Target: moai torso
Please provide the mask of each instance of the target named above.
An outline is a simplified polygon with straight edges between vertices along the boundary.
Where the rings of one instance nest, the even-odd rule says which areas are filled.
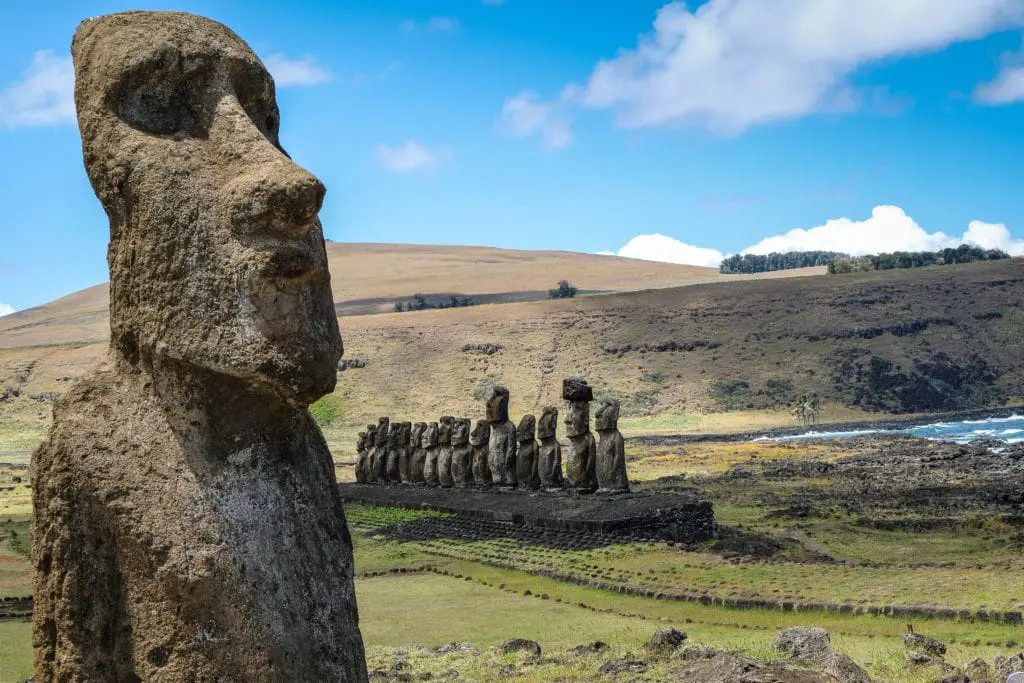
[[[390,420],[386,417],[380,417],[375,434],[375,445],[371,455],[370,473],[368,479],[368,483],[384,483],[386,479],[390,425]]]
[[[411,456],[412,452],[411,439],[412,424],[404,421],[401,425],[401,437],[399,447],[398,467],[399,481],[404,484],[411,484]]]
[[[279,140],[279,117],[273,79],[255,53],[228,27],[200,16],[178,12],[127,12],[83,20],[72,41],[75,107],[86,173],[109,218],[109,349],[105,360],[71,385],[54,405],[52,425],[32,459],[35,681],[368,681],[354,588],[351,540],[330,451],[307,406],[335,389],[342,350],[319,211],[325,187],[284,153]]]
[[[472,460],[472,447],[469,442],[469,434],[471,422],[467,417],[454,420],[452,432],[452,450],[451,473],[454,486],[464,488],[473,484]]]
[[[423,438],[423,447],[425,452],[424,469],[424,481],[427,486],[439,486],[438,468],[439,452],[440,452],[439,441],[439,424],[435,422],[427,424]]]
[[[453,452],[451,439],[455,418],[450,416],[442,416],[439,422],[439,453],[437,463],[437,475],[439,483],[442,487],[451,487],[454,483],[452,476],[452,458]]]
[[[509,391],[504,387],[495,387],[487,403],[487,419],[490,425],[488,464],[494,485],[501,487],[513,487],[517,486],[516,467],[516,426],[508,418]]]
[[[354,468],[354,472],[357,483],[365,483],[366,479],[366,474],[365,465],[367,458],[367,451],[368,435],[365,431],[359,433],[357,443],[357,456]]]
[[[489,449],[490,424],[485,420],[478,420],[470,436],[470,442],[472,449],[472,470],[474,486],[484,489],[489,488],[494,485],[488,463]]]
[[[581,493],[588,493],[597,490],[596,469],[596,444],[589,427],[589,404],[592,399],[592,389],[583,381],[576,378],[568,378],[563,385],[563,396],[569,403],[569,410],[566,418],[567,434],[569,445],[565,459],[565,471],[564,476],[566,487]]]
[[[424,469],[426,456],[426,452],[423,446],[423,435],[426,429],[426,423],[418,422],[412,427],[410,441],[411,439],[410,474],[409,481],[413,484],[422,484],[425,482],[424,475]]]
[[[595,425],[600,437],[597,447],[596,474],[600,492],[629,492],[629,487],[624,452],[624,440],[617,427],[619,412],[619,401],[605,401],[595,414]]]
[[[400,482],[400,472],[399,465],[401,452],[402,434],[402,423],[395,423],[391,425],[388,438],[385,472],[385,481],[392,483],[396,483]]]
[[[525,415],[517,427],[516,475],[519,489],[536,490],[540,485],[537,468],[538,462],[538,446],[535,438],[536,420],[533,415]]]
[[[552,407],[544,407],[538,425],[538,436],[540,443],[538,450],[537,467],[541,487],[551,490],[564,488],[561,447],[557,439],[557,424],[558,410]]]

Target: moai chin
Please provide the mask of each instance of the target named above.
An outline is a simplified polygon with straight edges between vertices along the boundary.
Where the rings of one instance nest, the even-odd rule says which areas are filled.
[[[442,487],[452,487],[454,483],[452,476],[452,434],[455,418],[451,416],[442,416],[439,421],[439,453],[437,461],[437,475],[439,483]]]
[[[477,488],[486,489],[490,488],[493,484],[492,476],[488,465],[489,451],[490,423],[485,420],[478,420],[470,435],[470,443],[473,450],[472,471],[474,484]]]
[[[385,481],[392,483],[398,483],[401,481],[400,474],[400,461],[403,429],[401,422],[396,422],[391,425],[388,437],[386,462],[385,469]]]
[[[403,484],[407,484],[411,483],[411,457],[412,453],[411,438],[412,422],[402,422],[400,426],[401,428],[401,435],[399,444],[398,467],[399,482]]]
[[[425,422],[418,422],[412,425],[410,439],[411,445],[410,468],[410,483],[417,485],[421,485],[425,483],[424,474],[424,468],[426,456],[426,452],[423,446],[423,435],[427,426]]]
[[[509,401],[509,391],[506,387],[496,386],[486,403],[486,418],[490,425],[488,465],[494,485],[503,488],[511,488],[517,486],[516,467],[516,426],[508,419]]]
[[[106,360],[70,387],[56,404],[48,438],[32,457],[35,681],[284,681],[367,681],[353,582],[351,542],[330,453],[307,406],[334,389],[342,344],[333,307],[327,257],[318,216],[324,185],[285,155],[278,138],[279,115],[273,79],[254,52],[230,29],[206,18],[180,12],[128,12],[84,20],[71,45],[75,77],[75,103],[86,173],[110,220],[110,349]]]
[[[619,401],[604,401],[595,414],[595,427],[600,437],[597,449],[596,474],[599,487],[598,491],[603,493],[626,492],[630,491],[624,453],[624,440],[618,429]]]
[[[519,489],[536,490],[541,486],[538,474],[538,445],[535,437],[536,427],[536,417],[528,414],[523,417],[517,428],[517,437],[516,473]]]
[[[538,424],[537,435],[540,442],[537,461],[538,475],[541,486],[547,490],[558,490],[564,488],[561,447],[557,438],[557,428],[558,410],[553,407],[543,407]]]
[[[387,481],[387,467],[391,428],[389,417],[380,417],[375,434],[375,445],[371,457],[370,474],[368,478],[368,483],[383,483]]]
[[[451,463],[451,474],[454,486],[461,488],[473,486],[472,456],[473,449],[469,442],[471,420],[467,418],[458,418],[453,423],[451,437],[452,456]]]
[[[589,426],[589,404],[593,399],[592,389],[582,378],[566,378],[563,383],[563,398],[570,404],[565,423],[570,444],[566,454],[564,476],[566,487],[580,493],[590,493],[598,488],[596,477],[596,443]]]
[[[368,434],[365,430],[358,433],[357,444],[357,456],[354,471],[356,482],[361,484],[365,483],[366,479],[365,463],[367,458],[368,438]]]
[[[440,429],[438,422],[432,422],[427,425],[423,435],[422,445],[425,451],[424,470],[424,483],[429,486],[439,486],[438,467],[438,462],[440,453],[439,438]]]

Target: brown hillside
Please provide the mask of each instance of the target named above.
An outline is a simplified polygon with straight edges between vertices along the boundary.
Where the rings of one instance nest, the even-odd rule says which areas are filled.
[[[830,405],[876,411],[889,409],[863,403],[902,401],[902,409],[917,412],[941,409],[927,400],[954,401],[942,410],[991,406],[1024,397],[1024,261],[1017,259],[958,266],[746,282],[724,282],[577,298],[340,318],[347,356],[365,361],[367,367],[340,372],[333,408],[342,408],[343,418],[327,431],[345,435],[383,413],[402,419],[425,419],[444,414],[476,416],[482,410],[477,400],[493,382],[510,386],[514,418],[548,404],[559,405],[560,378],[574,374],[587,376],[599,396],[619,398],[632,433],[675,417],[721,411],[773,411],[780,423],[789,420],[784,404],[803,392],[820,392]],[[104,354],[105,344],[92,343],[76,348],[66,345],[0,350],[0,386],[21,386],[21,396],[0,405],[0,419],[37,429],[48,413],[47,392],[57,392]],[[907,381],[893,389],[867,387],[865,377],[874,362],[893,377],[906,373]],[[13,330],[0,333],[0,342],[9,343]]]

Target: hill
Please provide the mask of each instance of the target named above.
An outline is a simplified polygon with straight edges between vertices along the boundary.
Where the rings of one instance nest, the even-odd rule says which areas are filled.
[[[338,284],[338,303],[395,296],[417,284],[422,292],[457,291],[464,294],[529,291],[562,276],[583,289],[658,287],[564,300],[542,300],[452,309],[340,317],[347,357],[366,364],[340,373],[336,393],[323,401],[329,439],[347,445],[353,431],[381,414],[412,420],[455,414],[477,416],[482,411],[479,401],[496,382],[511,388],[513,418],[559,402],[560,378],[580,373],[590,380],[599,396],[622,400],[624,427],[632,433],[735,429],[757,424],[792,424],[786,404],[807,391],[824,396],[827,416],[852,418],[993,406],[1024,397],[1024,361],[1019,330],[1024,329],[1024,264],[1020,259],[909,270],[738,282],[705,269],[561,252],[506,252],[479,248],[405,247],[390,254],[381,245],[331,245],[335,282],[363,282],[363,288]],[[0,445],[33,442],[48,418],[51,397],[103,356],[106,324],[101,288],[92,288],[0,322],[0,387],[12,386],[20,394],[0,404]]]

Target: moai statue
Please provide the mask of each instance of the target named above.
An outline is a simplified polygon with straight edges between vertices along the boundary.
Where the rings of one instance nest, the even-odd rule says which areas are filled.
[[[477,488],[486,489],[490,488],[493,484],[492,476],[488,465],[489,451],[490,423],[485,420],[478,420],[470,435],[470,443],[472,447],[472,469],[474,484]]]
[[[538,474],[538,445],[535,437],[536,425],[536,418],[532,415],[524,415],[517,428],[517,439],[516,472],[519,489],[536,490],[541,486]]]
[[[454,483],[452,476],[452,434],[455,418],[451,416],[442,416],[439,421],[439,453],[437,461],[437,475],[440,486],[445,487],[452,487]]]
[[[508,419],[509,399],[509,391],[506,387],[496,386],[486,404],[486,418],[490,425],[488,464],[494,485],[505,488],[513,488],[517,486],[516,467],[516,426]]]
[[[440,453],[439,436],[439,424],[436,422],[432,422],[427,425],[423,435],[422,444],[425,451],[424,470],[424,481],[427,486],[437,486],[440,484],[438,474],[438,462]]]
[[[469,436],[471,420],[467,418],[459,418],[454,421],[451,436],[452,455],[451,464],[451,475],[455,487],[465,488],[473,485],[472,457],[473,449],[469,442]]]
[[[386,475],[387,471],[388,450],[391,429],[389,417],[380,417],[375,435],[375,446],[372,454],[370,475],[368,478],[368,483],[383,483],[387,481]]]
[[[412,451],[411,442],[412,422],[403,422],[401,425],[401,437],[399,445],[398,470],[400,483],[405,484],[411,483],[411,459]]]
[[[626,468],[623,438],[617,427],[620,405],[618,401],[604,401],[595,414],[595,426],[600,438],[597,448],[596,467],[596,475],[600,492],[626,492],[630,491]]]
[[[553,407],[543,407],[537,430],[540,443],[538,451],[537,466],[540,485],[547,490],[558,490],[564,488],[564,482],[562,472],[562,464],[561,447],[557,439],[557,426],[558,410]]]
[[[133,11],[83,20],[72,41],[75,107],[86,173],[109,218],[110,346],[105,360],[72,385],[55,404],[48,437],[32,456],[35,681],[368,681],[354,588],[351,542],[330,452],[307,406],[335,389],[342,344],[334,310],[323,232],[317,216],[325,191],[322,183],[287,156],[278,139],[279,115],[273,79],[256,54],[230,28],[206,18],[179,12]]]
[[[368,437],[367,432],[363,431],[358,433],[357,444],[357,457],[354,468],[354,472],[357,483],[365,483],[366,477],[365,464],[367,456],[367,443]]]
[[[589,426],[589,404],[593,399],[592,389],[582,378],[568,378],[563,381],[563,398],[569,402],[569,410],[565,421],[569,443],[565,465],[565,478],[566,487],[580,493],[589,493],[595,491],[598,487],[596,476],[596,443]]]
[[[403,431],[402,427],[402,423],[397,422],[391,425],[388,438],[386,463],[385,470],[385,481],[392,483],[398,483],[401,481],[399,468],[401,451],[402,435]]]
[[[410,439],[411,445],[410,468],[409,482],[412,484],[421,485],[425,483],[424,474],[424,469],[426,456],[426,452],[423,446],[423,435],[427,426],[425,422],[418,422],[412,425]]]

